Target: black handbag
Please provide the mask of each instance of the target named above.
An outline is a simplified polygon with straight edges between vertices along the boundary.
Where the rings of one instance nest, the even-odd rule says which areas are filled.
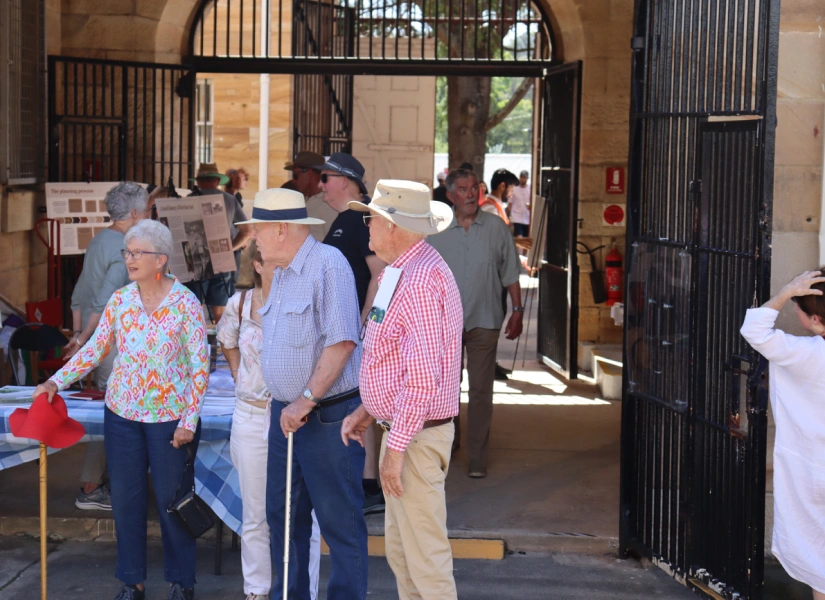
[[[194,485],[180,497],[181,489],[188,473],[191,469],[194,475],[194,460],[195,454],[192,443],[187,445],[187,460],[177,488],[175,494],[175,499],[167,508],[167,512],[176,517],[191,536],[196,539],[215,525],[213,512],[203,499],[196,495]]]

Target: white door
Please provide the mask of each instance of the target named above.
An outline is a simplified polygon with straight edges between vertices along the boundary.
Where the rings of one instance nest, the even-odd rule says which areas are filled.
[[[365,167],[368,190],[371,194],[378,179],[403,179],[417,181],[432,187],[434,151],[435,103],[435,77],[383,76],[355,76],[354,81],[353,154]]]

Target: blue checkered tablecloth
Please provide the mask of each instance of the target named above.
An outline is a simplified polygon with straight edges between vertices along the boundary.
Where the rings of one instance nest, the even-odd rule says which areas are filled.
[[[242,520],[242,507],[237,473],[232,464],[229,446],[234,400],[234,393],[230,396],[231,377],[227,386],[225,373],[219,371],[212,374],[209,390],[205,397],[201,415],[202,425],[201,437],[195,464],[196,491],[210,506],[219,518],[236,533],[240,533]],[[10,398],[0,403],[0,471],[39,458],[39,442],[16,437],[10,432],[9,417],[16,408],[30,406],[30,401],[15,402]],[[61,392],[65,400],[70,417],[80,422],[86,430],[86,434],[79,442],[103,441],[103,428],[104,402],[72,399],[72,392]],[[50,454],[60,450],[49,448]]]

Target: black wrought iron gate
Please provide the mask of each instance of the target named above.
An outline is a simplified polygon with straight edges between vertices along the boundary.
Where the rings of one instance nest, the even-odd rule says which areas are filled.
[[[576,249],[577,233],[578,166],[579,146],[578,139],[581,90],[581,62],[576,62],[548,70],[544,78],[540,193],[545,200],[545,213],[541,217],[545,223],[544,249],[539,275],[538,348],[542,361],[568,378],[575,378],[577,373],[578,273]]]
[[[685,2],[640,0],[636,4],[632,91],[623,409],[620,542],[622,550],[647,556],[692,587],[728,598],[762,598],[763,563],[767,386],[765,364],[738,334],[746,309],[766,301],[769,292],[771,219],[779,2],[756,0]]]
[[[107,181],[130,180],[164,185],[171,176],[177,186],[188,187],[188,178],[193,176],[195,133],[194,103],[195,73],[186,66],[50,56],[49,61],[49,181]]]
[[[353,111],[353,75],[331,72],[322,74],[294,74],[293,131],[293,152],[310,151],[326,156],[336,152],[351,152]],[[301,0],[294,3],[294,20],[293,55],[322,56],[354,56],[354,8],[309,0]]]

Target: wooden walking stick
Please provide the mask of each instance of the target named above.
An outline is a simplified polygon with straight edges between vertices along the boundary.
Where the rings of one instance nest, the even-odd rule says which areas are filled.
[[[47,446],[41,441],[39,445],[40,453],[39,478],[40,480],[40,546],[41,568],[41,600],[47,600],[47,544],[48,540],[47,513]]]
[[[288,432],[288,439],[286,478],[285,507],[285,523],[284,546],[283,589],[282,600],[288,600],[288,572],[289,560],[290,538],[291,497],[293,444],[294,444],[293,432]]]

